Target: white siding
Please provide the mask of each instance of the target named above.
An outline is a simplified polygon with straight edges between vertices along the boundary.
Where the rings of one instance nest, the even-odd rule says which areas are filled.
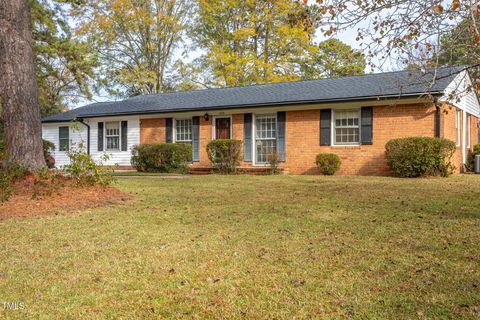
[[[470,77],[466,71],[463,71],[455,77],[455,79],[449,84],[445,90],[445,94],[441,99],[441,101],[446,101],[454,105],[460,109],[465,111],[477,117],[480,117],[480,104],[474,91],[475,90],[472,86],[472,82]]]
[[[85,123],[90,124],[90,153],[93,159],[99,163],[103,154],[107,153],[110,159],[102,164],[106,165],[114,165],[127,166],[131,165],[130,161],[131,157],[131,150],[133,146],[140,143],[140,125],[138,116],[125,116],[121,117],[109,117],[85,119]],[[127,151],[98,151],[98,122],[105,122],[108,121],[128,121],[127,146]],[[52,123],[50,124],[43,124],[42,135],[44,139],[55,143],[55,150],[52,155],[55,159],[57,168],[58,167],[68,164],[69,160],[64,152],[59,151],[59,127],[64,126],[70,126],[70,146],[77,146],[82,140],[86,148],[87,140],[87,130],[86,126],[80,123],[76,125],[80,130],[73,128],[71,123]]]
[[[43,139],[47,140],[55,144],[55,148],[52,152],[52,156],[54,157],[57,167],[64,166],[62,165],[68,164],[69,160],[65,152],[63,151],[59,151],[59,127],[68,126],[69,128],[69,145],[74,147],[74,145],[78,146],[81,141],[85,141],[85,146],[87,139],[87,132],[86,127],[80,124],[80,126],[72,126],[72,124],[67,122],[68,123],[64,123],[42,124],[42,135]]]

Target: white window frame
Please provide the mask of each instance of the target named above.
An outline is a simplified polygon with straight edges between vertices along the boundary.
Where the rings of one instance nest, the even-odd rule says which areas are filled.
[[[173,131],[173,142],[176,143],[188,143],[193,145],[193,119],[191,118],[177,118],[172,122],[174,122]],[[177,137],[177,121],[186,121],[184,120],[189,120],[191,124],[190,126],[191,136],[191,140],[178,140]]]
[[[455,121],[456,137],[456,146],[459,147],[461,146],[461,112],[463,112],[459,109],[456,109],[455,115],[456,115]]]
[[[362,139],[361,134],[361,108],[355,108],[353,109],[338,109],[332,110],[331,123],[331,145],[334,146],[348,147],[349,146],[360,146],[361,144]],[[358,113],[358,121],[359,137],[359,141],[357,142],[348,143],[343,142],[339,143],[336,142],[336,116],[337,112],[353,112],[353,111]],[[355,128],[358,126],[351,126],[347,128]]]
[[[252,125],[252,162],[254,166],[258,166],[261,167],[265,166],[269,166],[268,162],[262,163],[257,162],[256,141],[257,143],[256,130],[256,124],[257,118],[262,117],[273,117],[275,120],[275,143],[277,143],[278,137],[278,124],[277,113],[275,112],[276,113],[271,113],[253,114]],[[271,139],[264,139],[267,140],[273,140]]]
[[[122,141],[122,134],[121,121],[105,121],[104,124],[104,147],[105,151],[116,152],[117,152],[121,151]],[[118,145],[119,147],[114,149],[108,148],[107,138],[110,137],[116,137],[116,135],[111,135],[107,136],[107,123],[118,123],[119,131],[118,139],[119,143]]]
[[[212,140],[216,140],[216,119],[219,119],[226,118],[230,119],[230,139],[233,139],[233,122],[232,117],[231,115],[228,115],[224,116],[213,116],[212,121]]]
[[[59,126],[58,129],[58,144],[59,142],[58,148],[59,152],[66,152],[69,150],[71,142],[70,139],[70,130],[69,126]],[[61,138],[60,135],[60,129],[63,128],[67,128],[68,136],[67,138]],[[61,145],[61,140],[67,140],[67,148],[64,150],[62,150]]]

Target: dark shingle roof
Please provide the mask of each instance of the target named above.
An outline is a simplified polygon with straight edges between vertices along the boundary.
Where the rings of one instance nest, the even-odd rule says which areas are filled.
[[[43,122],[69,121],[75,118],[92,117],[126,114],[141,114],[206,110],[290,104],[360,100],[365,99],[410,96],[418,96],[426,93],[437,94],[441,93],[459,72],[465,69],[464,66],[438,68],[436,72],[436,80],[432,82],[434,71],[429,71],[424,74],[418,71],[401,71],[337,78],[267,84],[239,87],[211,89],[138,96],[121,101],[96,103],[44,118]]]

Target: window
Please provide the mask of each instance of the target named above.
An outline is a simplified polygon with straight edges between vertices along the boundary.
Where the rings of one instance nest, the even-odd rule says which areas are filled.
[[[360,143],[360,110],[335,110],[334,113],[334,145],[356,145]]]
[[[120,150],[120,122],[107,122],[105,123],[106,139],[106,150]]]
[[[471,146],[471,116],[468,114],[466,119],[467,123],[467,129],[466,127],[467,133],[466,131],[467,137],[467,148],[470,148]]]
[[[256,163],[261,164],[267,163],[267,157],[268,155],[276,152],[276,115],[261,115],[255,117],[255,125]]]
[[[176,120],[175,123],[176,123],[175,130],[175,142],[184,143],[191,143],[192,141],[192,120],[190,119],[182,119],[180,120]]]
[[[461,110],[457,109],[456,112],[456,143],[457,147],[461,145],[461,134],[460,130],[461,126]]]
[[[59,127],[59,151],[68,151],[69,147],[69,127],[67,126],[62,126],[64,127]]]

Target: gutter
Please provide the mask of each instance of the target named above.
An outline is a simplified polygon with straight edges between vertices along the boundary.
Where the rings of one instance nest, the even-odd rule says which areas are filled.
[[[285,102],[248,104],[242,105],[218,106],[196,108],[174,109],[153,110],[137,111],[132,111],[109,113],[88,114],[80,116],[83,118],[94,118],[111,116],[130,115],[158,114],[167,113],[176,113],[202,111],[218,110],[233,109],[239,109],[257,107],[272,107],[286,105],[296,105],[320,103],[356,101],[385,100],[395,98],[399,99],[413,97],[420,97],[428,95],[442,95],[444,91],[436,91],[427,93],[423,92],[419,93],[387,95],[385,96],[370,96],[354,98],[325,99],[321,100],[286,101]],[[73,119],[65,119],[61,120],[47,120],[41,122],[43,123],[69,122]]]
[[[81,119],[77,119],[79,120],[77,121],[87,127],[87,154],[91,155],[90,154],[90,129],[91,129],[89,124],[85,123],[83,118],[79,118]]]

